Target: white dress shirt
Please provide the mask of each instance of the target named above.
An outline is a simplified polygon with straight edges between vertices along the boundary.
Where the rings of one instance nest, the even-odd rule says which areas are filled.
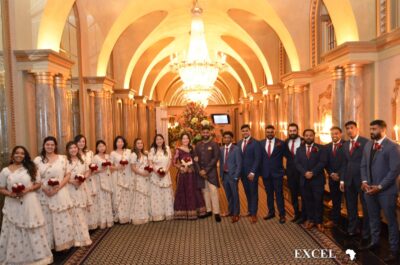
[[[274,138],[271,140],[270,141],[267,137],[266,141],[265,148],[267,155],[268,153],[268,146],[271,141],[270,153],[271,155],[274,149],[275,143],[275,138]]]
[[[251,136],[247,137],[249,138],[244,138],[242,142],[241,148],[242,150],[243,151],[245,140],[248,142],[245,144],[248,144],[250,139],[251,139]]]
[[[290,139],[288,142],[289,151],[291,151],[292,142],[294,141],[294,155],[296,154],[298,146],[299,148],[301,144],[301,139],[302,138],[298,137],[297,138],[293,140],[294,139]]]

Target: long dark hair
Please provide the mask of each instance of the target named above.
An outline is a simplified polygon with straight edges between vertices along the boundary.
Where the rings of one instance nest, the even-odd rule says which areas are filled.
[[[79,134],[74,137],[74,142],[77,144],[82,138],[85,139],[85,145],[83,149],[82,148],[83,153],[86,153],[88,151],[87,144],[87,140],[85,136],[81,134]]]
[[[164,155],[168,155],[168,153],[166,147],[165,140],[162,134],[156,134],[154,138],[153,142],[151,146],[151,148],[154,148],[154,153],[158,152],[157,151],[157,146],[156,141],[157,137],[161,137],[163,139],[162,150],[164,151]]]
[[[189,133],[187,132],[183,132],[180,136],[180,140],[182,144],[182,140],[184,136],[187,136],[189,140],[188,148],[189,148],[190,153],[192,153],[193,149],[192,145],[191,144],[191,137]]]
[[[53,141],[55,145],[54,153],[57,154],[58,154],[58,149],[57,151],[58,144],[56,138],[53,136],[48,136],[44,138],[42,148],[40,155],[43,163],[47,163],[48,161],[47,156],[46,158],[45,144],[49,141]]]
[[[106,142],[102,140],[98,140],[97,142],[96,140],[96,154],[100,153],[99,152],[98,149],[98,145],[102,144],[106,146],[107,147],[106,143],[104,143]]]
[[[35,164],[32,160],[30,155],[27,149],[23,146],[15,146],[12,151],[11,156],[10,163],[8,164],[14,164],[13,158],[15,154],[18,149],[22,149],[24,152],[24,158],[22,162],[23,167],[27,170],[31,178],[31,181],[34,182],[36,181],[37,168]]]
[[[145,155],[144,150],[144,143],[143,145],[143,149],[141,150],[139,150],[136,146],[137,142],[141,140],[142,142],[142,139],[140,138],[136,138],[134,141],[132,151],[133,152],[137,155],[137,160],[139,160],[143,154],[144,155]]]
[[[74,145],[78,148],[77,143],[75,141],[71,141],[66,144],[66,155],[68,160],[71,165],[72,162],[72,158],[69,152],[70,147]],[[77,157],[82,164],[84,163],[84,160],[83,160],[81,155],[78,149]]]
[[[113,149],[116,150],[117,150],[117,143],[120,138],[122,140],[124,144],[122,148],[123,149],[125,149],[127,147],[127,143],[126,139],[122,136],[116,136],[113,143]]]

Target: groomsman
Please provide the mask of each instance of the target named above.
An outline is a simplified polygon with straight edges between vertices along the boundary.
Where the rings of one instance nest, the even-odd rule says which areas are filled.
[[[355,121],[349,121],[345,123],[346,134],[350,139],[344,143],[343,147],[344,159],[341,172],[340,188],[345,194],[348,219],[348,226],[347,231],[349,236],[353,236],[357,234],[358,220],[358,203],[360,197],[363,213],[362,238],[366,242],[370,236],[370,232],[368,214],[364,196],[361,190],[361,173],[360,168],[363,152],[365,145],[369,140],[359,135],[359,130]]]
[[[306,229],[311,229],[316,225],[319,231],[323,233],[324,229],[322,224],[323,206],[323,199],[325,178],[323,170],[326,162],[325,155],[321,145],[314,143],[315,133],[313,129],[306,129],[303,134],[305,145],[300,146],[297,151],[295,158],[296,167],[300,174],[301,175],[300,182],[306,209],[308,222],[306,224]]]
[[[202,188],[203,194],[205,201],[208,215],[211,215],[211,210],[214,214],[216,222],[221,222],[219,202],[218,191],[219,186],[217,164],[220,156],[220,152],[218,144],[212,140],[209,127],[203,127],[201,131],[202,141],[196,144],[195,151],[198,158],[197,164],[197,168],[200,176],[200,185]]]
[[[261,157],[261,148],[259,142],[255,139],[251,137],[250,126],[246,124],[241,126],[241,131],[243,139],[238,142],[238,145],[241,149],[242,161],[241,180],[243,184],[248,204],[248,209],[250,216],[250,222],[254,224],[257,222],[258,198],[258,185],[259,169]]]
[[[371,140],[366,144],[362,157],[361,168],[362,188],[368,209],[371,232],[371,242],[365,249],[373,249],[377,247],[379,243],[381,224],[381,211],[382,209],[388,224],[390,252],[384,260],[386,262],[390,262],[398,260],[399,235],[396,211],[397,191],[396,180],[400,173],[400,147],[386,136],[386,123],[382,120],[375,120],[370,123]]]
[[[284,171],[283,164],[284,142],[279,139],[275,138],[275,129],[273,125],[268,125],[265,130],[266,138],[260,142],[262,150],[262,176],[265,189],[267,194],[268,215],[263,219],[267,220],[271,219],[275,217],[275,213],[274,196],[275,194],[279,213],[279,222],[282,224],[286,222],[283,192],[283,181]]]
[[[303,223],[306,219],[306,213],[304,200],[302,197],[302,203],[301,212],[300,210],[298,197],[301,196],[300,178],[300,174],[296,167],[295,160],[295,156],[299,147],[302,145],[304,140],[299,136],[299,129],[297,124],[293,123],[288,125],[288,138],[285,142],[285,150],[284,155],[286,159],[286,173],[287,177],[288,185],[291,195],[291,200],[295,215],[292,221],[298,223],[298,224]]]
[[[233,133],[229,131],[225,131],[223,134],[223,140],[224,146],[221,147],[220,152],[220,175],[222,179],[225,192],[227,197],[228,203],[229,214],[232,219],[232,223],[239,221],[240,207],[238,188],[238,181],[240,177],[242,164],[242,160],[241,151],[239,147],[232,144],[233,138]]]
[[[341,214],[342,193],[340,189],[340,178],[343,161],[344,159],[342,133],[342,129],[338,127],[334,126],[330,130],[332,142],[326,145],[326,155],[327,161],[325,169],[327,171],[329,178],[329,186],[330,194],[332,201],[331,219],[323,225],[327,228],[337,227]]]

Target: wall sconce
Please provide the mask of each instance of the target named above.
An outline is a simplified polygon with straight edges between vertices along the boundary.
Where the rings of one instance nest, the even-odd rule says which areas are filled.
[[[143,99],[143,103],[146,104],[147,102],[147,97],[144,97]]]
[[[264,121],[260,121],[260,128],[263,129],[265,128],[265,122]]]
[[[252,95],[249,96],[250,101],[253,101],[254,100],[254,96]]]
[[[283,121],[279,122],[279,131],[283,133],[285,136],[286,138],[287,136],[287,127],[288,123],[286,122],[281,122]]]
[[[322,123],[314,123],[314,130],[322,143],[327,143],[331,142],[330,130],[332,126],[332,116],[330,115],[326,115]]]
[[[134,92],[132,91],[131,90],[128,94],[128,98],[131,100],[135,99],[134,98]]]
[[[268,89],[266,89],[262,91],[263,96],[269,95],[267,94],[269,93]]]

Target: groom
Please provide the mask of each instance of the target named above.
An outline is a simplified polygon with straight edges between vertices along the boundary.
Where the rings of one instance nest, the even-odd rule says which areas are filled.
[[[200,176],[200,185],[202,189],[205,202],[208,214],[210,216],[212,211],[214,214],[216,222],[221,222],[219,202],[218,191],[219,185],[217,167],[217,163],[220,156],[220,152],[218,144],[214,141],[210,135],[210,127],[204,126],[201,131],[202,141],[196,144],[195,150],[197,157],[196,161],[196,166]]]

